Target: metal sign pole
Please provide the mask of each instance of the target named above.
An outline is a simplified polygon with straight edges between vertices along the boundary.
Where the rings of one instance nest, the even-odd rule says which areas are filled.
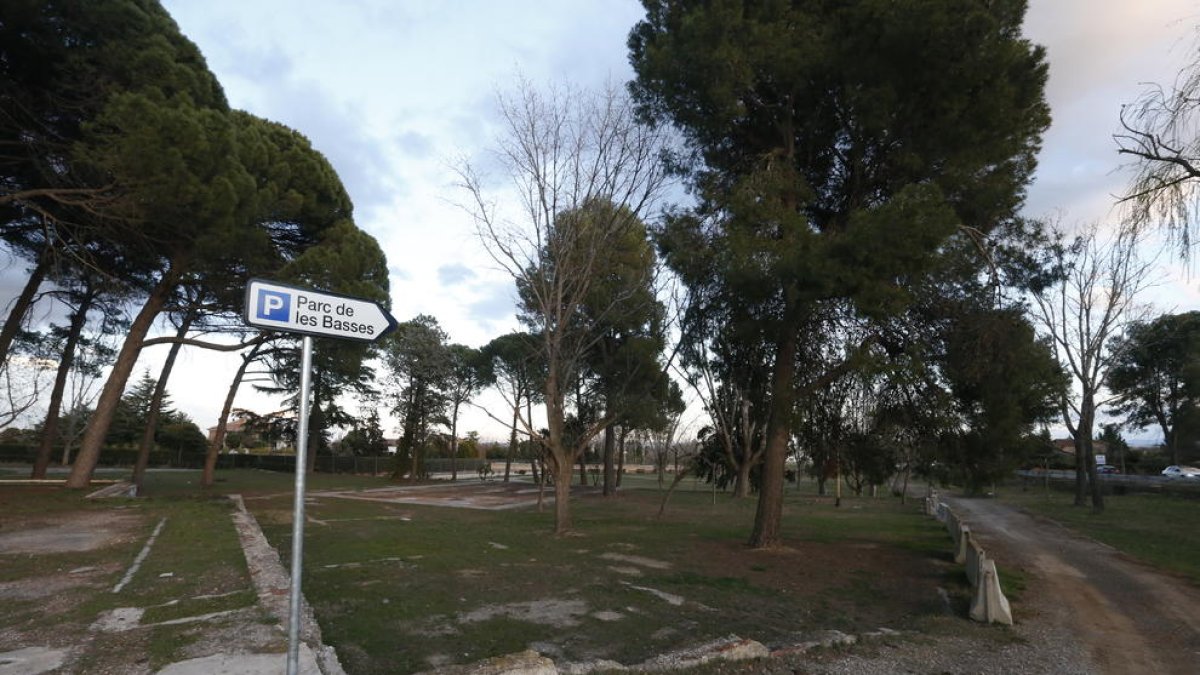
[[[287,659],[287,675],[297,675],[298,670],[301,612],[301,586],[304,524],[305,520],[305,495],[307,460],[308,428],[311,384],[312,342],[311,336],[304,336],[302,342],[298,423],[296,439],[296,460],[293,519],[291,573],[289,613],[289,643]]]
[[[303,534],[305,519],[305,485],[307,464],[309,408],[311,404],[312,335],[369,343],[375,342],[396,329],[398,323],[379,302],[261,279],[250,279],[246,285],[243,318],[246,325],[268,330],[303,334],[296,458],[289,624],[289,646],[287,660],[287,675],[296,675],[298,670],[300,631]]]

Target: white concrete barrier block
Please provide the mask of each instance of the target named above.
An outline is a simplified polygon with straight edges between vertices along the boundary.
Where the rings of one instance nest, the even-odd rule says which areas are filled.
[[[957,516],[952,509],[947,508],[947,512],[946,527],[956,547],[957,547],[960,535],[960,524]]]
[[[975,596],[970,609],[970,615],[971,619],[982,622],[1012,625],[1013,621],[1010,605],[1000,589],[998,574],[993,561],[985,558],[982,568],[982,578],[976,589]]]
[[[967,544],[965,566],[967,576],[972,588],[976,588],[982,576],[982,567],[987,557],[983,550],[971,536]]]
[[[954,561],[959,564],[963,564],[966,562],[967,550],[971,542],[970,529],[967,525],[961,525],[959,531],[959,535],[956,539],[956,543]]]

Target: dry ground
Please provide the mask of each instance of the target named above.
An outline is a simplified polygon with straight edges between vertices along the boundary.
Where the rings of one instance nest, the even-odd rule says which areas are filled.
[[[783,655],[769,661],[701,667],[700,673],[1200,673],[1200,590],[993,500],[956,500],[955,507],[1003,571],[1017,571],[1024,584],[1015,604],[1017,623],[1012,629],[976,626],[962,619],[962,591],[948,582],[955,574],[952,563],[894,546],[853,539],[794,543],[770,552],[748,551],[735,537],[700,537],[689,545],[685,560],[646,555],[638,547],[586,537],[567,545],[602,563],[611,573],[609,581],[621,604],[605,607],[604,595],[543,593],[520,602],[481,603],[410,627],[417,631],[470,631],[496,619],[557,625],[616,625],[635,616],[631,596],[661,605],[666,613],[658,631],[643,638],[665,651],[689,645],[688,612],[706,613],[704,594],[686,597],[646,579],[681,579],[713,594],[734,588],[774,589],[783,601],[721,607],[721,619],[739,627],[771,626],[778,630],[743,635],[779,649],[789,639],[786,624],[830,627],[830,620],[904,631],[849,648]],[[165,664],[155,653],[165,641],[175,657],[203,657],[221,652],[281,651],[285,642],[279,628],[258,605],[220,610],[221,601],[204,598],[252,592],[246,569],[166,574],[149,562],[127,598],[110,599],[112,585],[124,575],[159,518],[133,501],[0,517],[0,653],[30,646],[62,651],[61,668],[53,673],[154,673]],[[494,512],[528,507],[537,494],[528,484],[462,482],[452,485],[391,487],[361,491],[318,490],[311,493],[310,527],[328,532],[366,522],[408,524],[437,518],[438,511],[421,507],[448,506]],[[113,605],[146,609],[132,630],[108,631],[98,619],[110,617]],[[287,501],[280,492],[250,499],[252,512],[284,522],[291,514],[276,507]],[[413,555],[410,560],[350,562],[346,572],[361,576],[373,563],[414,570],[431,561]],[[486,576],[481,559],[461,561],[451,573],[466,587]],[[323,520],[321,504],[362,504],[353,518]],[[5,488],[0,492],[0,513],[11,499],[36,499],[45,490]],[[498,558],[512,557],[502,535],[478,543]],[[217,602],[218,616],[194,621],[203,608]],[[551,641],[532,645],[552,653],[565,648]],[[14,669],[0,660],[0,673],[44,672]],[[910,616],[934,616],[912,625]]]

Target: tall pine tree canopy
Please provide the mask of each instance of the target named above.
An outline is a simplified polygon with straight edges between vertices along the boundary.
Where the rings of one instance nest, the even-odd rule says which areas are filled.
[[[44,259],[50,241],[60,258],[88,263],[144,294],[145,301],[132,322],[84,438],[71,482],[74,487],[86,482],[114,410],[148,330],[180,285],[191,287],[190,295],[206,298],[206,310],[233,315],[239,308],[247,276],[305,278],[322,288],[358,285],[350,291],[379,300],[387,296],[386,264],[376,242],[353,226],[351,203],[335,171],[299,132],[230,108],[220,86],[196,46],[187,39],[157,0],[13,0],[0,5],[0,84],[5,102],[0,124],[0,235],[28,258]],[[362,348],[346,358],[347,378],[361,380]],[[53,232],[38,238],[28,232]]]
[[[875,307],[887,299],[897,278],[914,272],[956,227],[967,226],[986,232],[1016,212],[1034,168],[1040,135],[1050,121],[1043,90],[1047,74],[1043,51],[1019,36],[1025,1],[929,0],[835,2],[646,0],[647,18],[633,29],[629,42],[636,79],[631,86],[645,116],[678,127],[695,155],[688,171],[702,206],[696,212],[720,222],[710,230],[695,221],[684,221],[678,244],[669,247],[674,267],[686,273],[716,253],[728,279],[765,300],[776,296],[777,288],[756,288],[760,282],[783,278],[794,292],[810,296],[854,296]],[[699,248],[696,237],[708,234],[722,240]]]
[[[773,360],[763,482],[751,545],[762,547],[778,544],[782,506],[783,462],[795,405],[797,380],[816,384],[831,365],[799,362],[800,330],[819,318],[822,301],[848,300],[855,310],[877,318],[897,314],[910,300],[909,286],[929,269],[945,242],[958,231],[984,234],[1014,217],[1033,171],[1041,133],[1050,121],[1043,94],[1047,73],[1043,50],[1020,37],[1025,0],[643,0],[647,15],[631,32],[632,91],[646,120],[676,127],[691,151],[681,164],[700,205],[669,220],[658,240],[667,260],[716,324],[740,323],[740,340],[772,344]],[[798,379],[797,369],[813,370]]]
[[[1173,463],[1179,463],[1181,455],[1190,459],[1196,455],[1196,431],[1200,426],[1200,342],[1200,312],[1192,311],[1178,314],[1165,314],[1149,322],[1133,324],[1113,349],[1115,357],[1106,382],[1107,387],[1118,397],[1115,410],[1126,418],[1128,428],[1158,428]],[[1184,430],[1189,438],[1180,438],[1180,430]]]
[[[157,2],[142,0],[13,0],[0,6],[0,96],[5,102],[0,122],[3,150],[0,154],[0,204],[9,210],[0,215],[0,233],[16,233],[35,216],[45,216],[59,229],[58,236],[81,245],[91,238],[130,234],[139,200],[129,184],[123,185],[82,158],[96,155],[95,124],[103,118],[114,120],[137,104],[133,99],[141,98],[161,106],[189,106],[225,112],[228,108],[223,92],[197,48],[180,33],[175,23]]]

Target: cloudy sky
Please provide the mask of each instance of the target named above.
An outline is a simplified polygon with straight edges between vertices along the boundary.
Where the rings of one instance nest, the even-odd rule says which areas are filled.
[[[476,240],[451,168],[460,158],[483,158],[496,135],[494,94],[511,89],[519,73],[536,84],[564,80],[587,88],[631,78],[624,39],[643,12],[635,0],[345,0],[335,3],[312,0],[164,0],[183,32],[199,46],[234,106],[296,128],[330,159],[354,201],[357,224],[380,240],[391,270],[393,313],[401,322],[422,313],[434,315],[453,340],[476,347],[514,328],[512,280],[495,269]],[[1194,50],[1195,27],[1200,21],[1200,3],[1190,0],[1030,0],[1026,36],[1047,48],[1051,74],[1048,95],[1055,120],[1045,139],[1036,181],[1029,192],[1028,215],[1055,216],[1068,225],[1116,218],[1113,201],[1125,182],[1112,138],[1121,104],[1135,99],[1148,82],[1169,82]],[[184,349],[170,388],[175,404],[205,427],[215,423],[223,392],[237,365],[229,358]],[[1197,285],[1172,264],[1154,299],[1163,310],[1200,309]],[[498,426],[476,411],[459,428],[480,430],[485,437],[501,437]],[[146,351],[137,368],[157,372],[165,347]],[[236,405],[264,410],[274,403],[247,390]]]

